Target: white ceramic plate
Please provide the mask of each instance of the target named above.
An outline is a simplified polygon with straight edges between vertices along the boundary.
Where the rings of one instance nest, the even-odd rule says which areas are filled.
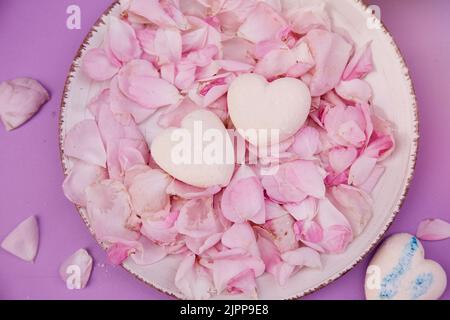
[[[409,74],[402,57],[392,38],[384,27],[370,29],[367,22],[372,20],[371,13],[360,0],[288,0],[309,3],[326,2],[327,9],[337,27],[347,30],[359,46],[373,40],[373,52],[376,69],[367,79],[374,89],[374,104],[379,107],[381,113],[396,126],[396,136],[397,148],[393,156],[385,162],[387,170],[373,193],[374,205],[374,216],[367,228],[350,246],[344,254],[323,257],[324,266],[323,270],[309,270],[301,271],[291,279],[285,287],[280,287],[271,275],[266,275],[258,279],[258,290],[260,299],[290,299],[304,296],[330,283],[354,267],[376,244],[381,238],[394,219],[404,199],[413,174],[417,152],[418,130],[417,104]],[[101,43],[105,29],[104,21],[109,15],[119,15],[120,6],[115,4],[103,15],[87,37],[74,61],[66,85],[61,110],[61,141],[69,129],[76,123],[87,118],[92,118],[86,108],[87,102],[103,88],[101,84],[94,83],[84,76],[79,67],[80,60],[88,49],[98,47]],[[124,266],[127,270],[141,280],[163,292],[178,298],[184,298],[174,285],[174,278],[179,261],[178,257],[170,257],[149,267],[141,267],[128,262]],[[64,156],[64,151],[61,147],[63,167],[66,173],[72,166],[71,161]],[[89,228],[84,210],[78,210]]]

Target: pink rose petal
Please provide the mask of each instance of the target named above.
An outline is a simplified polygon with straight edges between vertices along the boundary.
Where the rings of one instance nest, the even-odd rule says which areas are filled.
[[[268,231],[270,235],[270,237],[278,248],[280,252],[284,252],[298,248],[298,243],[294,231],[294,226],[295,220],[289,215],[285,215],[285,216],[275,219],[269,221],[264,225],[264,229]]]
[[[135,232],[128,228],[127,223],[131,215],[130,199],[126,189],[121,182],[110,180],[105,180],[86,188],[87,214],[90,225],[95,232],[95,235],[99,241],[104,241],[114,243],[124,240],[136,240],[139,236]]]
[[[320,254],[316,251],[310,248],[306,247],[302,247],[294,250],[283,253],[281,256],[283,260],[291,265],[302,267],[315,268],[322,269],[322,263],[320,258]]]
[[[294,142],[290,150],[296,153],[301,159],[308,160],[312,160],[316,154],[320,151],[321,145],[320,136],[318,130],[312,127],[307,126],[302,129],[296,134]]]
[[[66,135],[64,143],[64,151],[65,155],[84,161],[90,164],[97,165],[106,168],[106,154],[98,126],[94,120],[85,120],[76,124]]]
[[[251,13],[240,27],[238,31],[238,36],[254,43],[256,43],[274,38],[277,34],[287,26],[286,21],[270,6],[263,2],[259,2],[255,9]]]
[[[182,234],[195,238],[200,238],[212,235],[221,231],[220,224],[213,210],[212,203],[212,198],[206,199],[196,199],[188,201],[181,209],[178,219],[175,224],[178,231]]]
[[[93,263],[93,259],[85,249],[80,249],[71,256],[64,261],[60,267],[59,271],[61,279],[65,282],[67,289],[81,289],[85,288],[89,280],[91,274]]]
[[[13,80],[0,83],[0,119],[3,123],[7,131],[13,130],[26,122],[34,116],[39,110],[50,98],[48,93],[44,87],[40,83],[35,80],[27,78],[19,78]]]
[[[198,188],[193,186],[189,185],[177,180],[173,180],[167,188],[167,192],[169,195],[176,196],[186,199],[190,199],[205,198],[213,196],[221,191],[221,187],[217,186],[211,187],[207,189]]]
[[[231,249],[235,249],[238,248],[246,250],[249,254],[255,256],[259,256],[259,252],[256,241],[256,237],[254,232],[252,228],[248,223],[244,223],[240,224],[236,223],[223,234],[222,239],[222,244]]]
[[[139,45],[134,29],[127,23],[111,15],[109,22],[107,35],[108,43],[108,47],[111,51],[115,58],[123,62],[127,62],[137,58],[141,55],[142,51]]]
[[[344,72],[343,76],[343,80],[347,81],[355,79],[360,79],[364,77],[369,73],[373,71],[374,68],[372,54],[371,41],[357,51],[351,59]]]
[[[310,86],[310,90],[313,97],[322,95],[336,87],[340,81],[343,73],[352,51],[352,47],[345,39],[338,35],[328,31],[315,29],[310,31],[306,36],[306,40],[314,58],[316,65],[312,80]]]
[[[249,167],[241,166],[226,189],[223,194],[221,205],[222,211],[225,217],[229,220],[236,223],[242,223],[246,221],[251,221],[255,223],[261,224],[265,222],[265,209],[263,189],[258,179],[253,171]]]
[[[88,51],[84,57],[82,63],[82,68],[85,73],[92,79],[98,81],[104,81],[112,78],[119,70],[121,66],[119,63],[111,62],[107,54],[104,49],[99,48],[95,48]]]
[[[28,262],[33,262],[37,254],[39,243],[39,232],[38,223],[36,217],[33,216],[28,218],[22,222],[13,230],[5,237],[1,244],[1,248],[21,259]]]
[[[441,219],[428,219],[420,222],[416,235],[422,240],[431,241],[444,240],[450,238],[450,223]]]
[[[63,190],[66,197],[72,202],[80,206],[86,206],[86,199],[85,192],[86,188],[95,183],[103,180],[107,179],[107,174],[106,169],[99,166],[86,163],[82,161],[77,161],[64,181],[63,186]]]
[[[353,164],[357,157],[358,153],[357,149],[353,147],[334,147],[329,153],[329,161],[331,166],[335,173],[339,174],[343,172],[349,168]]]
[[[341,81],[335,89],[338,95],[344,99],[349,101],[353,101],[359,103],[368,103],[372,98],[373,94],[371,86],[367,82],[363,80],[357,79],[346,81]]]
[[[210,298],[214,291],[214,287],[211,276],[207,269],[200,265],[196,261],[196,256],[192,254],[189,254],[182,260],[178,268],[175,278],[175,286],[189,299],[197,299],[197,300]]]
[[[345,185],[339,185],[341,186],[331,188],[331,195],[335,202],[336,208],[338,208],[341,213],[345,215],[352,227],[353,232],[356,236],[362,233],[372,217],[372,202],[369,196],[363,191],[353,187]]]
[[[359,186],[366,182],[369,177],[370,177],[372,173],[375,168],[377,161],[377,159],[366,156],[363,155],[354,162],[350,169],[349,177],[348,182],[350,185]]]

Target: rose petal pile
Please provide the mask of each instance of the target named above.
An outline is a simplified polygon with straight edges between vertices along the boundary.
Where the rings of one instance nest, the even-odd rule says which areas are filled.
[[[88,218],[98,240],[107,246],[110,260],[117,265],[128,259],[140,265],[152,264],[169,255],[180,255],[181,262],[174,281],[182,294],[188,298],[205,299],[218,294],[243,294],[249,297],[257,297],[256,279],[268,272],[282,286],[301,268],[321,268],[321,254],[335,254],[344,252],[353,239],[362,232],[372,217],[371,192],[384,172],[383,162],[395,149],[392,124],[374,113],[371,88],[364,78],[374,69],[370,43],[358,48],[342,30],[333,30],[332,23],[323,6],[302,7],[298,1],[219,0],[122,0],[122,15],[109,18],[103,45],[84,54],[82,69],[92,80],[106,82],[105,88],[87,106],[93,117],[77,124],[67,133],[63,152],[75,162],[64,183],[64,192],[71,201],[86,209]],[[227,106],[227,91],[231,82],[240,74],[256,72],[270,81],[283,77],[299,78],[309,86],[313,99],[311,113],[304,127],[292,138],[281,143],[280,166],[274,175],[262,175],[260,165],[236,165],[235,175],[227,187],[197,188],[176,180],[156,165],[149,152],[153,137],[166,128],[180,125],[182,119],[193,110],[202,109],[213,111],[231,129]]]

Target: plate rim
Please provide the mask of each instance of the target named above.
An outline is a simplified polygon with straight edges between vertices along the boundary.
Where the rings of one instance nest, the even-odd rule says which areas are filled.
[[[409,173],[405,178],[405,185],[402,193],[394,207],[394,209],[384,226],[368,247],[344,269],[331,276],[317,285],[292,296],[280,300],[290,300],[299,299],[316,292],[334,282],[355,268],[361,261],[365,259],[372,250],[376,248],[397,217],[403,205],[408,194],[415,174],[419,149],[420,131],[419,108],[415,88],[408,67],[401,51],[390,32],[383,22],[377,18],[377,22],[380,23],[381,29],[389,41],[389,44],[395,51],[401,67],[406,83],[410,90],[409,94],[412,101],[413,129],[413,135],[411,143],[411,150],[409,156],[408,167]],[[68,97],[68,92],[74,72],[79,67],[75,62],[81,58],[87,45],[98,27],[102,25],[104,20],[116,6],[120,6],[120,0],[114,0],[105,10],[92,26],[79,47],[73,59],[64,85],[58,119],[60,160],[65,178],[68,174],[68,170],[65,164],[64,145],[64,114]],[[185,300],[186,298],[150,282],[139,275],[126,265],[122,264],[120,266],[140,281],[162,293],[176,299]],[[78,213],[94,239],[105,251],[106,249],[105,245],[95,237],[95,233],[86,217],[81,211],[83,208],[77,205],[74,205]],[[361,11],[369,11],[369,5],[365,4],[363,0],[348,0],[354,2]]]

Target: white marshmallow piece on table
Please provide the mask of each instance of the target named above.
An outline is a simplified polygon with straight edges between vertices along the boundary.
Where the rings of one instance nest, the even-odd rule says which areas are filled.
[[[151,147],[151,154],[156,163],[164,170],[175,178],[185,183],[196,187],[205,188],[216,186],[224,186],[228,185],[234,172],[235,164],[235,158],[233,145],[229,134],[221,120],[212,112],[205,110],[197,110],[187,115],[183,120],[180,128],[169,128],[160,133],[153,141]]]
[[[424,249],[420,241],[415,236],[404,233],[394,235],[387,239],[378,250],[369,265],[366,275],[365,288],[366,298],[369,300],[434,300],[439,299],[446,289],[447,279],[444,269],[435,261],[425,259],[425,254]]]
[[[263,77],[257,74],[243,74],[235,79],[231,84],[228,93],[228,106],[231,119],[236,128],[244,137],[248,141],[255,146],[269,146],[277,142],[270,138],[272,133],[279,134],[278,138],[279,142],[286,140],[296,134],[304,124],[308,117],[311,107],[311,96],[308,87],[301,81],[297,79],[287,77],[276,80],[270,83]],[[258,138],[252,132],[260,133],[267,132],[268,138]]]

